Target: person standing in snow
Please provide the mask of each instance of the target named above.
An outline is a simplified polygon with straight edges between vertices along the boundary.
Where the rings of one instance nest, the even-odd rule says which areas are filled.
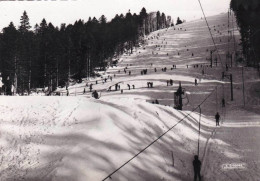
[[[92,97],[95,97],[93,98],[98,99],[98,94],[96,90],[92,93]]]
[[[229,68],[227,63],[226,66],[226,71],[228,71],[228,67]]]
[[[220,126],[219,125],[220,116],[218,112],[217,113],[215,116],[216,122],[216,126]]]
[[[197,80],[196,78],[195,80],[195,86],[197,86],[198,85]]]
[[[199,181],[201,181],[201,177],[200,173],[201,167],[201,162],[198,158],[198,155],[195,155],[194,158],[193,162],[194,174],[194,181],[197,181],[197,176],[199,179]]]
[[[222,98],[222,107],[225,107],[225,100],[226,99]]]
[[[127,84],[129,90],[130,90],[130,86],[131,85]]]
[[[92,88],[93,84],[91,83],[89,87],[90,91],[91,92],[92,92]]]
[[[172,87],[173,83],[173,80],[171,78],[170,80],[170,84]]]

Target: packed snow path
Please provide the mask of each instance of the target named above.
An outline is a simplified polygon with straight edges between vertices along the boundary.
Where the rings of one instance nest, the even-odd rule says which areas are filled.
[[[230,110],[227,117],[225,122],[221,126],[214,131],[212,136],[209,141],[205,159],[203,163],[203,172],[205,180],[259,180],[260,176],[260,171],[259,167],[260,161],[260,151],[259,153],[260,144],[259,140],[260,136],[260,122],[259,115],[248,111],[238,110]]]
[[[106,72],[102,72],[103,78],[112,75],[113,79],[103,83],[101,78],[86,80],[82,83],[69,86],[69,96],[53,97],[0,97],[0,180],[15,180],[72,181],[101,180],[128,160],[185,116],[214,90],[215,92],[201,107],[202,111],[200,148],[200,158],[203,164],[202,169],[202,174],[206,180],[258,180],[259,164],[259,129],[259,80],[254,70],[249,68],[245,68],[246,92],[246,108],[243,107],[242,94],[241,68],[233,67],[229,72],[234,74],[234,101],[230,101],[229,82],[220,80],[222,68],[218,59],[217,65],[210,69],[208,59],[213,46],[204,20],[198,20],[152,33],[146,39],[147,44],[143,47],[136,49],[133,54],[122,56],[117,67],[109,68]],[[179,125],[143,153],[112,176],[112,180],[192,180],[193,176],[192,160],[197,151],[198,127],[199,114],[194,112]],[[216,16],[208,18],[223,62],[227,48],[233,48],[227,46],[227,22],[227,14]],[[173,92],[177,90],[180,80],[185,91],[184,111],[177,111],[172,108],[173,100]],[[93,89],[102,94],[99,100],[92,99],[89,90],[89,83],[93,83]],[[221,115],[221,127],[217,128],[213,117],[218,110]],[[220,101],[223,96],[226,100],[227,107],[222,110]],[[124,94],[119,91],[114,91],[115,85],[118,81]],[[143,68],[148,70],[147,75],[140,75]],[[170,79],[174,80],[171,87],[165,83]],[[153,82],[153,88],[147,88],[147,82]],[[199,86],[194,85],[194,78],[198,78]],[[157,99],[161,105],[150,104]],[[66,89],[61,89],[62,94],[66,96]],[[236,30],[236,41],[240,40]],[[107,91],[111,85],[112,92]],[[127,84],[132,87],[129,91]],[[177,68],[171,70],[175,64]],[[131,85],[136,85],[134,90]],[[166,71],[161,70],[166,67]]]

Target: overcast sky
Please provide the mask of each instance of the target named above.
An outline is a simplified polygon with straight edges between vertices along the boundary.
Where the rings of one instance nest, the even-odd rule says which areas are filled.
[[[31,26],[33,26],[37,23],[40,23],[44,17],[48,22],[52,22],[55,26],[60,26],[61,22],[67,24],[76,22],[74,20],[82,19],[87,21],[89,17],[96,17],[97,19],[103,14],[110,20],[117,14],[126,13],[130,9],[132,13],[139,13],[144,6],[148,12],[157,11],[163,12],[167,15],[171,15],[175,22],[178,16],[182,19],[188,20],[197,19],[203,16],[199,5],[198,0],[62,0],[53,1],[49,0],[19,1],[12,1],[0,0],[0,31],[4,27],[6,27],[12,20],[18,28],[20,18],[24,10],[26,10],[30,19]],[[201,0],[205,12],[207,16],[218,14],[223,12],[227,12],[229,6],[230,0]]]

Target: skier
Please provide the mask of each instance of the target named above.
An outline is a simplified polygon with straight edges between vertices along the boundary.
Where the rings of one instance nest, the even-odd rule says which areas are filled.
[[[217,113],[215,116],[216,122],[216,126],[219,126],[219,122],[220,116],[218,112]]]
[[[69,96],[69,92],[67,88],[67,96]]]
[[[131,85],[127,84],[129,90],[130,90],[130,86]]]
[[[198,160],[198,155],[195,155],[194,158],[193,162],[194,174],[194,181],[197,181],[197,176],[199,179],[199,181],[201,181],[201,177],[200,173],[201,167],[201,163],[199,159]]]
[[[173,80],[171,78],[170,80],[170,84],[172,87],[173,83]]]
[[[92,97],[95,97],[93,98],[98,99],[98,94],[96,90],[92,93]]]
[[[91,93],[92,91],[92,84],[93,86],[92,82],[89,87],[90,91]]]
[[[132,88],[135,89],[135,85],[132,85]]]
[[[225,107],[225,100],[226,99],[222,98],[222,107]]]
[[[155,103],[155,104],[159,104],[159,102],[156,98]]]
[[[83,93],[84,95],[86,91],[84,87]]]
[[[195,80],[195,86],[197,86],[198,85],[197,80],[196,78]]]
[[[226,71],[228,71],[228,64],[226,64]]]

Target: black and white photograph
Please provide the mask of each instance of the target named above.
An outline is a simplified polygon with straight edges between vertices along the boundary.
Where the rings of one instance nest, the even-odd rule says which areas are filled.
[[[0,0],[0,181],[260,181],[260,0]]]

